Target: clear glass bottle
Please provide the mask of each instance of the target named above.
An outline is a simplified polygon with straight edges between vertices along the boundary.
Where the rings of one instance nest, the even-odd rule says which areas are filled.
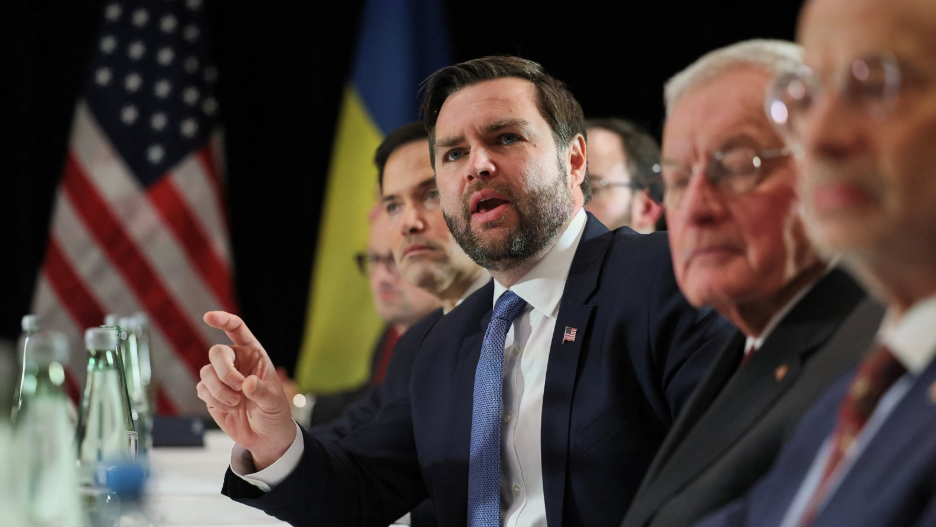
[[[125,371],[125,377],[138,440],[138,462],[144,469],[145,473],[148,468],[148,457],[152,444],[152,414],[143,380],[139,347],[139,331],[136,318],[132,317],[122,317],[119,321],[119,326],[126,335],[125,347],[123,355]]]
[[[60,332],[42,331],[32,335],[25,347],[25,370],[21,404],[14,430],[15,457],[14,470],[17,490],[20,495],[20,503],[25,505],[29,524],[35,527],[86,527],[87,523],[78,492],[78,479],[74,441],[74,428],[71,421],[69,402],[64,390],[65,370],[69,354],[67,339]]]
[[[104,475],[107,468],[136,459],[137,439],[117,351],[119,342],[118,329],[113,327],[88,328],[85,334],[85,343],[89,353],[87,376],[82,396],[76,433],[81,484],[102,487],[107,483]]]
[[[141,377],[146,393],[151,413],[155,415],[157,410],[156,385],[153,381],[152,365],[149,335],[149,319],[146,313],[138,312],[132,316],[136,321],[136,331],[138,343],[140,361]]]
[[[136,423],[138,418],[131,402],[130,395],[130,388],[128,384],[127,362],[128,350],[128,334],[114,321],[119,321],[118,315],[110,314],[105,317],[108,324],[99,327],[115,330],[118,337],[118,342],[115,355],[116,367],[119,374],[119,378],[124,396],[126,409],[130,417],[134,430],[138,432],[138,427]],[[136,452],[139,453],[139,447],[137,442]],[[139,432],[136,437],[139,442]]]
[[[0,521],[3,525],[28,526],[29,524],[25,516],[26,511],[16,491],[17,487],[16,475],[13,467],[16,457],[14,450],[12,428],[10,420],[11,411],[15,404],[14,399],[14,390],[17,385],[21,369],[18,363],[19,349],[13,347],[12,343],[0,340],[0,467],[4,467],[0,472]]]
[[[25,368],[26,364],[25,359],[25,350],[31,337],[42,329],[41,319],[38,315],[32,314],[24,316],[21,321],[22,333],[19,340],[18,347],[19,356],[18,361],[20,374],[17,380],[16,387],[14,393],[14,403],[11,414],[13,422],[16,422],[16,417],[22,402],[22,392],[24,388],[24,382],[27,382]],[[27,386],[26,389],[33,389],[36,387],[31,387]]]

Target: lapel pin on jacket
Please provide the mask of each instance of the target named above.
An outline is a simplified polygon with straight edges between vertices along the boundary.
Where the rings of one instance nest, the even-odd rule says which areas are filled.
[[[775,378],[776,382],[781,382],[789,372],[789,368],[786,363],[776,368],[775,373]]]
[[[563,345],[567,342],[574,342],[576,337],[577,332],[577,328],[574,328],[569,326],[565,326],[562,343]]]
[[[932,404],[936,404],[936,382],[934,382],[934,383],[930,385],[928,390],[927,391],[928,401]]]

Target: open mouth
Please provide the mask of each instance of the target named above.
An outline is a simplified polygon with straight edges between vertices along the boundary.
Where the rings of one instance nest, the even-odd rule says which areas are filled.
[[[498,218],[507,210],[511,203],[507,197],[499,193],[488,190],[482,190],[473,195],[471,199],[471,211],[472,217],[482,222],[486,222],[494,220]]]

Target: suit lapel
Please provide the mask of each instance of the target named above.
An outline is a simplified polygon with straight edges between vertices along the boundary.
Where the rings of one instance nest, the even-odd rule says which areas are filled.
[[[611,240],[610,232],[589,214],[583,235],[575,254],[565,286],[551,343],[545,383],[541,428],[541,457],[547,519],[548,526],[558,527],[562,525],[569,441],[570,415],[580,358],[590,339],[591,322],[597,308],[588,302],[598,285],[605,255]],[[564,340],[567,327],[575,330],[574,340]]]
[[[743,367],[734,374],[728,369],[731,363],[730,357],[720,357],[720,371],[712,375],[700,389],[711,397],[693,395],[693,402],[678,419],[674,429],[681,431],[665,458],[654,462],[661,466],[656,478],[659,482],[644,499],[646,514],[651,514],[667,499],[709,466],[749,430],[799,376],[804,360],[827,342],[863,294],[843,272],[834,270],[817,282],[813,288],[792,310]],[[720,391],[716,384],[720,381],[723,387]],[[644,484],[653,484],[648,478]]]

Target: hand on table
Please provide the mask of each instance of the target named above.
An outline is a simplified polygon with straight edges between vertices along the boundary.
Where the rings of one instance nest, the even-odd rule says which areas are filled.
[[[251,452],[257,471],[266,468],[283,455],[295,439],[296,429],[290,413],[290,406],[274,367],[265,350],[238,316],[221,311],[212,311],[204,315],[204,322],[213,327],[225,331],[233,345],[216,344],[209,349],[209,363],[200,370],[201,381],[197,385],[197,394],[206,404],[209,412],[221,429],[237,443]]]

